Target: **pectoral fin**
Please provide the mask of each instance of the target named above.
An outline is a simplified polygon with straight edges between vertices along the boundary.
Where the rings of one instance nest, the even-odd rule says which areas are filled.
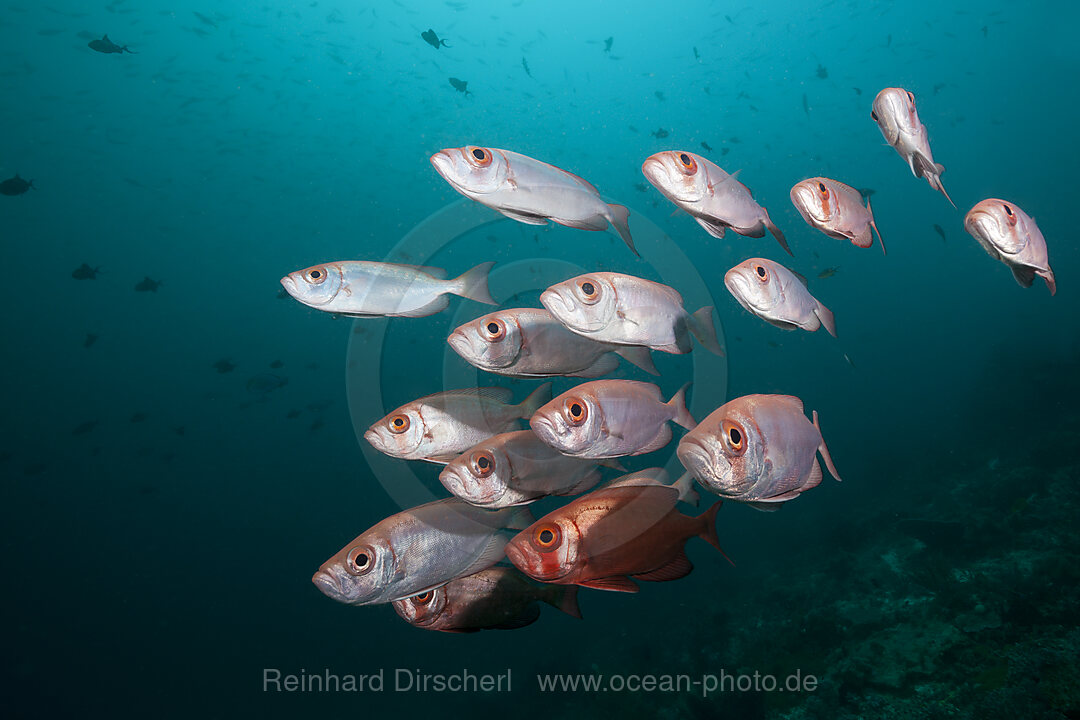
[[[577,583],[578,585],[594,589],[620,592],[637,593],[639,589],[636,583],[624,576],[613,576],[611,577],[594,579]]]

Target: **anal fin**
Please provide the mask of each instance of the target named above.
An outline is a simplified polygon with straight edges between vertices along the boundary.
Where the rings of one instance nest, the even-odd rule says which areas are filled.
[[[634,575],[635,579],[646,581],[659,582],[676,580],[689,574],[694,567],[686,555],[684,550],[681,550],[678,555],[668,563],[654,570],[648,572]]]
[[[604,578],[597,578],[577,583],[578,585],[594,589],[620,592],[635,593],[639,591],[637,584],[627,577],[623,576],[612,576]]]

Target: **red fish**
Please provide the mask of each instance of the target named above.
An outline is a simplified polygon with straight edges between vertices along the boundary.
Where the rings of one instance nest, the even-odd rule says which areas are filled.
[[[575,584],[591,588],[636,593],[639,587],[633,580],[668,581],[687,576],[693,567],[685,553],[685,543],[692,537],[701,537],[722,552],[715,529],[715,516],[723,502],[718,502],[702,515],[690,518],[675,509],[679,493],[674,487],[659,485],[609,487],[592,492],[547,515],[515,536],[504,550],[515,566],[534,579],[554,584]]]

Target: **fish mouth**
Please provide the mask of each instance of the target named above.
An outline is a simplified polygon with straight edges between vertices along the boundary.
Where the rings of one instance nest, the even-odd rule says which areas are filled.
[[[530,427],[536,436],[546,444],[560,450],[560,434],[554,422],[548,417],[535,413],[529,421]]]
[[[735,299],[746,309],[763,311],[767,309],[767,306],[757,304],[753,302],[754,295],[753,291],[755,284],[753,280],[748,278],[744,271],[737,267],[728,271],[724,277],[724,285]]]
[[[279,279],[281,284],[289,295],[295,297],[297,296],[298,288],[296,282],[290,274]]]
[[[364,439],[373,447],[379,451],[386,453],[386,446],[377,432],[373,429],[369,429],[363,434]]]
[[[429,159],[435,170],[448,182],[454,185],[454,181],[451,175],[454,165],[454,163],[447,150],[440,150],[432,155]]]
[[[816,203],[816,195],[813,189],[803,184],[798,184],[792,188],[790,195],[792,202],[806,221],[812,224],[824,222],[825,218],[817,214],[818,207]]]
[[[320,570],[313,575],[312,581],[316,586],[324,595],[340,602],[346,602],[346,597],[344,591],[337,577],[333,574],[327,571]]]
[[[662,189],[670,184],[670,177],[665,164],[656,154],[647,158],[642,165],[642,172],[648,181],[659,189]]]
[[[460,356],[471,363],[477,356],[470,339],[465,333],[459,330],[455,330],[447,337],[447,342],[454,351]]]
[[[676,449],[676,455],[687,470],[704,482],[706,477],[711,478],[714,474],[713,470],[714,462],[711,452],[693,439],[685,436]]]
[[[573,313],[575,309],[575,303],[571,300],[567,300],[562,293],[556,290],[548,289],[543,292],[540,296],[540,301],[544,308],[548,310],[557,320],[569,329],[573,330],[578,329],[583,329],[579,323],[574,322]]]
[[[505,546],[504,551],[508,559],[517,568],[527,575],[533,577],[532,572],[529,570],[526,553],[520,549],[517,543],[512,541]]]

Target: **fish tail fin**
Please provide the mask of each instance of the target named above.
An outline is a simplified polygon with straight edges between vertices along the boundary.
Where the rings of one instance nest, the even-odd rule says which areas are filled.
[[[822,441],[818,448],[818,450],[822,456],[829,471],[837,481],[842,481],[832,459],[823,437]],[[820,436],[821,434],[817,410],[812,412],[814,428],[818,430]]]
[[[945,171],[945,167],[939,163],[935,165],[938,174],[932,176],[931,185],[937,190],[941,192],[955,209],[958,209],[954,201],[953,201],[944,187],[940,175]]]
[[[725,553],[720,544],[716,529],[716,520],[717,514],[723,504],[722,499],[713,505],[702,515],[698,516],[703,525],[699,534],[701,538],[717,549],[732,566],[735,566],[734,561]]]
[[[659,376],[660,374],[653,361],[648,347],[642,346],[624,346],[613,351],[632,364],[652,375]]]
[[[636,249],[630,233],[628,222],[629,210],[625,206],[617,204],[609,204],[608,206],[611,211],[612,216],[610,221],[622,239],[635,255],[641,257]]]
[[[833,312],[831,311],[818,301],[815,313],[829,334],[836,338],[837,334],[834,316]]]
[[[870,216],[870,225],[877,234],[878,239],[883,251],[883,254],[887,255],[886,249],[883,242],[880,232],[877,227],[873,212],[872,210],[870,198],[868,196],[866,208]]]
[[[766,208],[762,208],[765,213],[764,223],[768,230],[788,254],[793,257],[793,253],[790,248],[788,243],[784,235],[776,225],[772,221]]]
[[[519,405],[520,417],[524,419],[530,418],[540,407],[544,405],[552,399],[552,382],[548,381],[537,388],[524,399]]]
[[[673,485],[679,492],[678,499],[696,507],[700,504],[700,497],[694,487],[694,476],[689,472],[685,472]]]
[[[675,412],[674,421],[681,426],[689,430],[694,429],[697,424],[687,408],[685,396],[687,390],[690,386],[692,382],[688,382],[683,385],[671,399],[665,404]]]
[[[688,327],[692,335],[708,350],[719,356],[725,356],[723,348],[719,344],[712,318],[712,306],[706,306],[693,313],[687,320]]]
[[[582,615],[580,609],[577,596],[578,592],[578,585],[550,585],[549,596],[544,599],[549,604],[570,616],[578,619],[582,619]]]
[[[495,262],[491,261],[477,265],[452,281],[455,289],[454,294],[479,302],[493,305],[497,304],[490,294],[488,283],[488,275]]]

